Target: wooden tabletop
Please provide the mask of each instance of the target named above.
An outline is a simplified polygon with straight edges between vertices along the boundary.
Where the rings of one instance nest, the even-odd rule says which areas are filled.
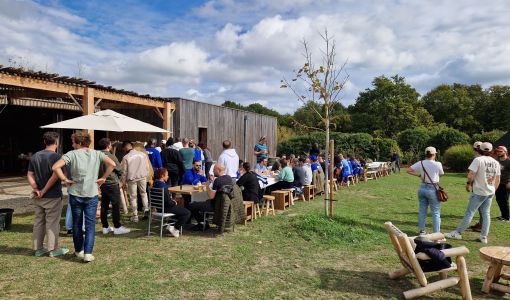
[[[485,260],[490,261],[494,261],[500,263],[504,265],[510,265],[510,247],[494,246],[490,246],[488,247],[483,247],[479,250],[480,252],[480,257]]]
[[[201,189],[194,189],[196,188],[192,185],[181,185],[183,186],[178,186],[170,187],[168,188],[170,192],[174,193],[178,193],[186,195],[191,195],[194,193],[201,192],[205,191]]]

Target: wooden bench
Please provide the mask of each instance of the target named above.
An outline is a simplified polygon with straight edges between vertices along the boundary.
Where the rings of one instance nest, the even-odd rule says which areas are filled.
[[[442,250],[446,257],[456,257],[456,264],[452,263],[451,267],[437,271],[439,275],[440,280],[429,284],[425,275],[419,263],[419,260],[429,260],[429,256],[421,252],[417,254],[414,253],[414,239],[408,236],[390,222],[386,222],[385,225],[393,246],[400,260],[402,267],[389,273],[390,279],[396,279],[413,272],[421,286],[404,292],[405,299],[410,299],[426,295],[433,292],[460,284],[461,298],[471,300],[472,298],[466,264],[464,257],[470,251],[464,246]],[[423,236],[430,240],[437,241],[445,238],[442,233],[434,233]],[[447,278],[447,272],[452,271],[457,272],[459,277],[451,277]]]
[[[303,188],[304,198],[308,201],[314,200],[315,196],[315,186],[313,185],[304,185]]]
[[[275,213],[275,209],[274,205],[275,197],[270,195],[264,195],[263,198],[263,205],[262,209],[265,213],[265,216],[269,215],[269,212],[271,212],[274,217]]]
[[[274,202],[274,209],[281,210],[285,210],[285,208],[289,206],[290,200],[289,194],[290,195],[289,191],[277,190],[278,191],[273,191],[271,195],[275,197]]]

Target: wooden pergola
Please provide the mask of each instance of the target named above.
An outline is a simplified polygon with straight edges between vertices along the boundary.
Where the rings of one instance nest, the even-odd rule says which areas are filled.
[[[170,132],[162,134],[166,140],[173,133],[172,123],[172,115],[175,110],[175,105],[170,99],[145,95],[140,95],[134,92],[116,89],[109,86],[105,86],[83,79],[42,72],[32,72],[17,68],[4,68],[0,64],[0,95],[3,91],[10,96],[0,100],[6,102],[1,104],[13,104],[18,105],[80,111],[85,115],[93,113],[99,109],[123,109],[144,108],[152,108],[162,121],[162,127]],[[93,130],[89,130],[93,141],[94,134]]]

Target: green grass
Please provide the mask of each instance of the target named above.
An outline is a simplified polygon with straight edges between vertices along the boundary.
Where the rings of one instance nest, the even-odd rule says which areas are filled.
[[[263,217],[246,226],[236,226],[235,232],[217,236],[207,233],[186,232],[179,240],[166,236],[160,243],[158,236],[146,237],[146,223],[134,226],[126,220],[124,224],[134,229],[129,235],[116,237],[97,234],[94,252],[97,261],[85,265],[71,255],[60,258],[34,257],[30,247],[33,216],[14,216],[12,230],[0,232],[0,297],[9,299],[56,298],[140,299],[144,298],[223,299],[400,299],[403,291],[417,286],[417,282],[412,276],[390,281],[386,272],[398,267],[399,263],[384,228],[384,221],[391,221],[409,234],[416,234],[418,204],[416,193],[419,183],[417,179],[402,173],[341,190],[336,194],[335,217],[331,220],[323,217],[323,202],[321,198],[309,203],[299,202],[291,209],[274,217]],[[451,198],[442,207],[442,231],[447,232],[454,229],[459,223],[467,204],[468,195],[464,190],[465,177],[461,174],[448,174],[442,181]],[[475,240],[478,234],[466,231],[464,241],[449,241],[453,246],[466,245],[470,250],[467,260],[473,298],[501,299],[502,294],[484,295],[480,291],[487,265],[477,254],[481,244]],[[488,244],[510,246],[510,225],[493,221]],[[452,288],[430,295],[433,299],[460,299],[459,288]],[[72,248],[72,238],[63,235],[60,244]],[[500,215],[495,201],[492,207],[492,217]],[[426,221],[430,231],[431,223],[430,216]]]

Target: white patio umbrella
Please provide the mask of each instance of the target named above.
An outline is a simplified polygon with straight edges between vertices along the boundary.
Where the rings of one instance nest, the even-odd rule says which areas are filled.
[[[47,125],[41,126],[41,128],[52,128],[75,129],[84,129],[108,131],[123,132],[169,132],[166,130],[155,126],[124,115],[111,110],[103,110],[95,113]]]

